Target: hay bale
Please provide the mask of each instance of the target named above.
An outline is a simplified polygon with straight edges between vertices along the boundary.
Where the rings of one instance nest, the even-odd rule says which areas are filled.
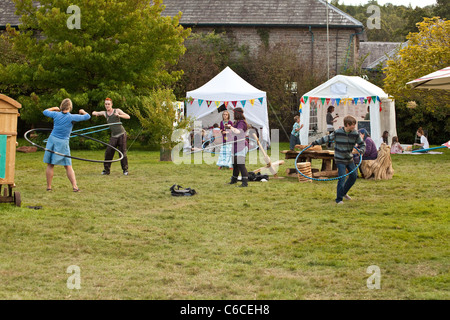
[[[390,152],[390,147],[384,143],[382,143],[378,151],[378,155],[376,160],[366,160],[362,161],[361,166],[361,170],[363,174],[365,179],[383,180],[387,180],[392,179],[394,174],[394,170],[392,166],[392,162]]]

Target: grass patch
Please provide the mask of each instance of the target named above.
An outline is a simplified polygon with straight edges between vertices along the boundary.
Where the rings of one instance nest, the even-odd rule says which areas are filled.
[[[101,176],[102,164],[73,161],[81,193],[73,193],[63,168],[55,167],[53,192],[46,192],[43,152],[31,154],[17,153],[15,182],[22,198],[21,209],[9,204],[0,204],[0,238],[3,246],[0,252],[0,298],[5,299],[449,299],[449,238],[450,186],[447,172],[450,168],[450,150],[440,155],[393,155],[394,179],[384,181],[358,180],[350,193],[354,199],[338,207],[334,204],[336,181],[328,182],[299,183],[296,178],[270,179],[268,183],[250,182],[249,189],[226,185],[231,175],[231,170],[218,170],[215,165],[176,164],[159,161],[159,153],[132,149],[129,153],[130,176],[123,176],[118,163],[113,163],[110,176]],[[372,265],[380,266],[381,273],[381,290],[369,290],[366,285],[367,277],[366,269]],[[72,264],[81,268],[81,290],[69,290],[66,285],[69,275],[65,271]],[[174,184],[194,188],[198,194],[192,197],[171,197],[169,188]],[[94,159],[103,159],[103,151],[77,151],[73,155]],[[294,160],[287,160],[278,173],[284,177],[286,168],[294,167]],[[41,210],[29,210],[26,206],[43,206]],[[262,167],[261,163],[247,166],[251,170]],[[281,144],[279,150],[287,149],[289,144]]]

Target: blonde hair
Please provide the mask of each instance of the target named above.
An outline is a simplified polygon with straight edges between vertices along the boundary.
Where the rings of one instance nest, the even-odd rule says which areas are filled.
[[[70,112],[71,111],[73,107],[72,102],[69,98],[67,98],[63,100],[60,105],[60,110],[62,111],[66,111]]]
[[[230,113],[226,110],[224,111],[223,111],[222,115],[222,119],[224,119],[224,115],[227,114],[228,116],[228,120],[230,120]]]
[[[345,127],[350,125],[356,124],[356,120],[353,116],[349,115],[348,115],[344,118],[343,122]]]

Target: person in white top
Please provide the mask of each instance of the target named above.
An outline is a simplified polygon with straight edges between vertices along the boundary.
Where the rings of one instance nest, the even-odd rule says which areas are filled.
[[[420,143],[414,143],[414,145],[421,147],[418,149],[429,149],[429,143],[427,139],[424,134],[422,127],[420,127],[417,131],[417,135],[420,139]]]

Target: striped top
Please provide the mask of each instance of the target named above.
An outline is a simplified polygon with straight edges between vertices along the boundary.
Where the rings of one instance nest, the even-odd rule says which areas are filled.
[[[328,135],[318,139],[311,144],[314,145],[319,145],[327,143],[331,141],[335,142],[335,155],[334,155],[336,163],[343,163],[348,164],[353,162],[352,150],[357,143],[362,154],[363,154],[365,150],[365,144],[358,131],[354,130],[350,132],[346,132],[344,128],[340,128]]]

